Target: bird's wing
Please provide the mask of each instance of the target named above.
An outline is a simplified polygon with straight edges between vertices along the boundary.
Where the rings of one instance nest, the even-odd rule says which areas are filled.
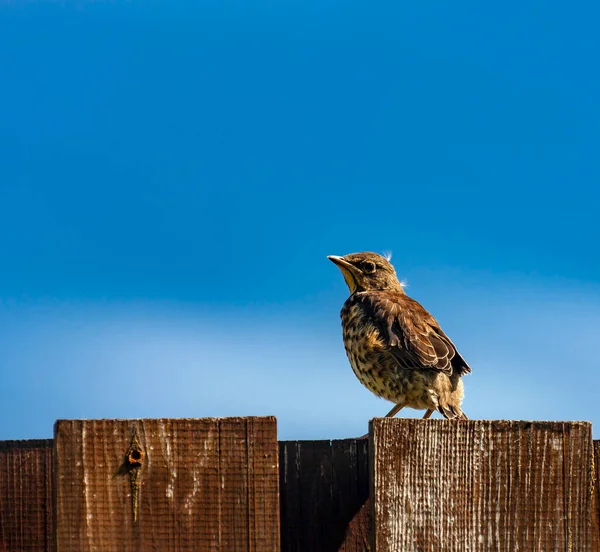
[[[450,375],[455,371],[462,374],[472,371],[459,353],[452,342],[441,329],[436,320],[417,302],[400,292],[365,292],[360,294],[361,305],[377,326],[391,353],[399,364],[405,368],[427,368]]]

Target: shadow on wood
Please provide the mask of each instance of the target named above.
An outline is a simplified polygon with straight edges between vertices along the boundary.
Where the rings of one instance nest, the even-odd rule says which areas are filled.
[[[370,512],[368,506],[364,507],[367,501],[369,489],[368,472],[368,443],[365,438],[333,441],[280,441],[280,488],[281,552],[361,552],[369,550],[368,541],[370,530]]]

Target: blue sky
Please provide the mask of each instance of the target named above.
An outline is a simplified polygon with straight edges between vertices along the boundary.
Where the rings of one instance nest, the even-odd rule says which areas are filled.
[[[386,413],[390,406],[361,387],[349,368],[342,346],[338,313],[347,295],[342,277],[325,255],[390,250],[399,275],[409,281],[408,292],[435,314],[474,369],[466,379],[465,411],[471,418],[580,419],[600,422],[597,406],[600,365],[595,351],[600,330],[599,166],[600,127],[597,25],[600,9],[596,2],[504,2],[502,6],[478,2],[307,2],[16,2],[0,5],[0,362],[0,439],[49,437],[56,418],[278,415],[280,438],[337,438],[364,434],[369,419]]]

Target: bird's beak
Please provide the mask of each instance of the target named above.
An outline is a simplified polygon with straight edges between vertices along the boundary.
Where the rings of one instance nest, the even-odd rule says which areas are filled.
[[[347,284],[349,288],[351,293],[354,293],[358,287],[357,282],[357,277],[361,275],[362,271],[353,265],[346,261],[343,257],[331,255],[331,256],[326,257],[331,261],[339,267]]]
[[[335,264],[342,270],[347,270],[353,274],[357,274],[361,272],[358,268],[346,261],[343,257],[339,256],[329,255],[331,256],[326,257]]]

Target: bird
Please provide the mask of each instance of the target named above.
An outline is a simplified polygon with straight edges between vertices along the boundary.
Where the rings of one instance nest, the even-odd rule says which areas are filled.
[[[395,269],[388,259],[376,253],[362,252],[339,256],[331,255],[326,257],[340,269],[351,294],[341,309],[342,330],[344,345],[352,370],[361,383],[374,394],[395,404],[386,417],[393,417],[404,407],[427,411],[422,418],[427,419],[437,410],[444,418],[456,420],[467,419],[461,407],[464,394],[462,376],[471,372],[471,368],[442,329],[436,319],[420,304],[405,293],[403,284],[398,280]]]

